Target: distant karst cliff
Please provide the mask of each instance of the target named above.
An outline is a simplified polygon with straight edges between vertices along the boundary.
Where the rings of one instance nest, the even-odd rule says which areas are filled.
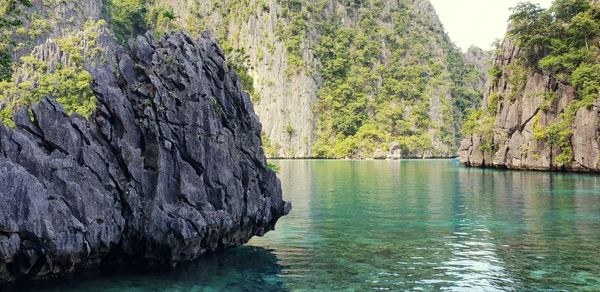
[[[388,153],[393,157],[415,158],[455,156],[462,136],[460,131],[468,109],[477,106],[483,94],[485,54],[473,48],[465,57],[452,43],[446,34],[431,4],[426,0],[376,0],[362,1],[316,0],[298,1],[276,0],[212,1],[186,0],[181,1],[161,0],[33,0],[28,8],[29,0],[8,0],[19,9],[11,12],[7,26],[0,27],[0,34],[7,38],[0,41],[0,72],[11,70],[7,60],[22,64],[21,58],[49,38],[65,38],[89,23],[104,19],[120,44],[125,46],[129,39],[150,30],[156,39],[166,32],[184,31],[195,37],[208,28],[223,48],[227,66],[238,71],[242,81],[242,88],[250,94],[263,126],[262,142],[267,155],[271,157],[371,158],[377,153]]]
[[[274,171],[268,168],[261,145],[261,128],[248,94],[242,91],[240,77],[226,66],[223,53],[206,32],[197,39],[178,33],[166,35],[157,41],[149,34],[130,41],[128,51],[117,48],[101,20],[85,26],[83,31],[70,37],[50,40],[34,49],[32,53],[14,73],[15,79],[4,83],[3,109],[16,109],[14,116],[3,115],[4,124],[0,128],[0,283],[26,279],[41,279],[99,266],[131,262],[153,262],[171,264],[194,260],[204,253],[245,244],[252,236],[261,235],[273,229],[278,219],[290,211],[291,204],[283,201],[280,184]]]
[[[532,4],[522,4],[517,7],[513,16],[509,35],[499,49],[493,66],[490,70],[490,78],[481,109],[473,111],[464,128],[468,136],[463,140],[460,151],[461,162],[470,166],[498,167],[513,169],[562,170],[592,172],[600,171],[600,49],[599,45],[600,27],[600,5],[597,1],[581,0],[559,0],[550,9],[544,10]]]
[[[431,4],[426,0],[377,0],[363,1],[315,0],[299,1],[273,0],[213,1],[127,0],[113,2],[106,10],[113,27],[125,37],[136,32],[130,28],[151,29],[156,32],[181,28],[194,34],[208,27],[224,47],[228,62],[241,73],[245,90],[250,92],[265,133],[263,140],[268,155],[274,157],[373,158],[375,150],[387,151],[397,144],[401,157],[446,157],[455,155],[461,138],[459,131],[468,109],[478,104],[483,94],[481,79],[484,75],[475,65],[468,62],[447,36]],[[165,13],[175,18],[164,18]]]

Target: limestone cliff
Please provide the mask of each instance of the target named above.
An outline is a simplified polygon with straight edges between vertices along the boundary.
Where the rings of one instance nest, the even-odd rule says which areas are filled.
[[[353,2],[332,0],[328,1],[286,1],[276,0],[208,1],[188,0],[180,1],[156,0],[151,5],[156,11],[172,11],[178,16],[169,27],[193,31],[209,28],[218,37],[224,46],[241,55],[253,83],[253,97],[255,108],[262,121],[270,156],[279,157],[342,157],[372,158],[377,147],[387,152],[391,145],[399,145],[401,157],[446,157],[455,155],[460,139],[459,130],[467,109],[475,105],[482,95],[481,79],[484,75],[475,63],[469,63],[447,36],[429,1],[417,0],[390,1],[386,0]],[[153,26],[165,29],[164,25],[157,21]],[[348,91],[338,92],[347,87]]]
[[[1,29],[3,36],[10,39],[17,44],[12,53],[15,60],[22,56],[27,55],[37,46],[43,44],[47,39],[63,37],[68,34],[81,30],[87,21],[98,21],[102,16],[104,4],[102,0],[77,1],[75,0],[31,0],[31,7],[21,5],[22,15],[19,19],[23,22],[20,28],[10,29]]]
[[[474,72],[480,72],[484,73],[479,75],[480,79],[473,79],[474,85],[473,83],[471,87],[479,89],[483,92],[486,88],[486,84],[488,77],[486,73],[490,71],[493,60],[492,51],[485,51],[481,48],[474,46],[470,46],[464,54],[464,56],[466,63],[474,67],[477,70]]]
[[[494,62],[500,73],[489,81],[482,107],[486,109],[492,109],[491,119],[479,123],[476,127],[481,130],[465,138],[462,142],[459,153],[461,162],[469,166],[496,167],[514,169],[589,171],[600,171],[600,95],[591,106],[577,109],[571,125],[572,133],[569,137],[568,143],[572,150],[572,160],[565,163],[557,163],[557,158],[564,149],[543,139],[539,132],[565,120],[563,115],[569,106],[578,100],[577,91],[571,84],[539,71],[527,72],[518,65],[523,50],[510,38],[505,40]]]
[[[207,33],[196,39],[178,33],[166,35],[156,42],[151,35],[137,37],[126,51],[115,47],[109,33],[99,27],[92,42],[76,43],[85,46],[80,56],[70,42],[50,40],[37,48],[28,60],[50,73],[81,63],[93,78],[92,89],[96,101],[94,109],[87,119],[78,114],[78,108],[71,114],[66,112],[79,100],[44,97],[27,108],[17,111],[11,120],[14,127],[0,126],[0,263],[0,282],[53,277],[94,267],[132,262],[154,262],[172,264],[193,260],[204,253],[243,244],[251,238],[273,229],[278,218],[288,213],[292,205],[283,201],[279,181],[267,164],[260,143],[261,128],[248,94],[241,91],[241,81],[236,73],[227,69],[223,53]],[[84,53],[90,51],[97,52],[98,47],[104,49],[100,55]],[[79,85],[85,93],[87,85],[84,79]],[[76,35],[72,42],[86,37]]]
[[[413,158],[454,156],[461,136],[459,132],[467,109],[477,104],[482,95],[480,53],[473,51],[464,57],[449,39],[428,0],[383,0],[352,2],[333,0],[319,1],[247,0],[242,1],[100,0],[87,1],[73,0],[33,0],[30,7],[23,7],[22,26],[12,28],[0,28],[0,35],[16,41],[4,46],[0,40],[0,66],[3,47],[9,47],[13,61],[18,64],[21,56],[27,56],[35,47],[48,39],[65,38],[85,28],[86,24],[105,19],[123,46],[127,39],[151,30],[156,39],[166,32],[183,30],[194,36],[209,28],[224,49],[228,67],[236,69],[242,77],[243,89],[251,93],[255,109],[263,124],[263,141],[268,157],[295,157],[366,158],[373,157],[376,150],[389,151],[392,145],[398,148],[394,157],[408,157]],[[13,68],[9,65],[0,69]]]
[[[254,107],[262,122],[264,134],[274,146],[268,156],[277,157],[310,157],[314,133],[314,125],[315,119],[313,107],[322,78],[309,69],[317,66],[312,52],[302,49],[302,57],[307,66],[293,70],[289,62],[285,41],[277,36],[278,31],[286,20],[282,18],[283,8],[277,0],[227,1],[209,1],[187,0],[181,1],[157,0],[152,5],[156,8],[173,9],[178,16],[175,26],[192,32],[207,29],[213,31],[216,36],[220,37],[220,41],[235,50],[241,51],[245,60],[249,74],[253,80]],[[294,129],[292,136],[286,132],[286,128]]]
[[[600,172],[600,0],[579,0],[575,1],[555,1],[548,10],[532,3],[521,3],[513,9],[506,39],[497,51],[495,61],[489,72],[490,78],[482,107],[472,112],[464,127],[467,137],[462,143],[460,151],[461,161],[468,166],[500,167],[514,169],[559,170],[593,172]]]

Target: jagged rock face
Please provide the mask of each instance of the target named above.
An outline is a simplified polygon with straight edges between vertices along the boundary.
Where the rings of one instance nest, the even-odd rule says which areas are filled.
[[[0,126],[0,282],[51,277],[87,268],[133,260],[140,262],[177,263],[192,260],[207,252],[241,245],[256,235],[261,235],[274,228],[277,219],[290,212],[291,204],[282,200],[281,187],[275,173],[268,168],[260,144],[260,124],[247,94],[240,91],[240,81],[236,74],[225,69],[222,53],[206,33],[198,41],[181,34],[173,34],[156,43],[148,34],[132,42],[130,52],[120,52],[111,60],[90,69],[95,81],[94,87],[98,100],[98,110],[88,121],[78,116],[68,116],[60,104],[50,98],[45,98],[29,112],[24,109],[15,114],[15,129]]]
[[[142,1],[148,10],[159,8],[171,9],[178,17],[170,24],[172,28],[182,28],[196,34],[200,29],[209,29],[234,49],[243,49],[248,58],[248,73],[253,81],[255,110],[263,124],[263,132],[273,146],[268,155],[275,157],[298,158],[312,157],[316,155],[313,148],[320,138],[318,124],[329,113],[321,113],[318,109],[321,91],[328,80],[323,74],[323,63],[315,46],[324,35],[316,24],[326,19],[341,19],[341,23],[335,25],[358,31],[361,21],[359,10],[368,9],[361,4],[352,4],[346,1],[328,0],[327,9],[319,13],[308,11],[307,27],[303,34],[301,44],[297,45],[302,65],[295,64],[290,59],[288,37],[280,34],[294,21],[286,16],[289,12],[289,1],[273,0],[260,0],[240,1],[156,0],[152,1]],[[43,24],[44,29],[35,33],[35,37],[14,35],[17,42],[24,45],[13,56],[15,60],[32,52],[34,46],[43,43],[48,39],[67,35],[84,27],[88,19],[94,21],[104,18],[110,23],[109,1],[97,0],[70,0],[66,1],[48,0],[34,0],[26,12],[31,16],[23,25],[28,28],[36,20]],[[430,2],[422,0],[382,0],[371,3],[384,6],[389,12],[406,6],[410,17],[403,26],[404,33],[420,31],[419,40],[425,51],[431,52],[432,57],[423,58],[423,65],[435,61],[446,67],[446,47],[451,44]],[[416,158],[429,157],[452,157],[456,155],[458,136],[458,126],[449,129],[441,126],[423,129],[431,139],[431,149],[410,151],[404,157]],[[428,95],[432,96],[428,106],[428,116],[433,125],[459,125],[463,120],[451,121],[446,117],[453,101],[452,91],[445,79],[442,83],[428,85]],[[387,16],[378,20],[377,27],[383,30],[394,30],[400,25]],[[388,64],[395,53],[385,46],[386,41],[381,38],[381,64]],[[420,54],[415,48],[408,48],[402,58]],[[410,116],[415,107],[401,105],[405,110],[404,116]],[[371,150],[356,153],[356,157],[372,157]],[[452,132],[451,142],[444,136],[448,131]],[[480,91],[480,85],[474,83],[473,87]],[[312,1],[299,2],[302,6]],[[385,148],[390,145],[376,145]]]
[[[89,21],[98,21],[102,16],[102,10],[106,1],[100,0],[88,0],[84,1],[68,0],[31,0],[31,7],[25,7],[24,14],[28,16],[22,18],[24,27],[31,28],[33,23],[36,28],[34,34],[20,33],[16,32],[10,36],[19,45],[13,56],[15,60],[24,55],[28,55],[33,50],[35,46],[42,44],[48,39],[61,37],[73,31],[81,30],[85,23]]]
[[[577,98],[576,90],[571,86],[552,77],[535,72],[527,75],[526,83],[523,89],[516,89],[509,80],[515,72],[510,72],[509,66],[516,63],[521,53],[520,48],[509,39],[504,42],[501,52],[496,58],[495,63],[505,70],[505,74],[498,80],[497,84],[488,83],[488,88],[482,106],[487,107],[488,97],[495,92],[506,96],[516,91],[514,100],[504,100],[499,103],[495,118],[493,141],[493,151],[482,151],[482,137],[478,135],[472,135],[465,138],[462,142],[459,152],[461,162],[469,166],[494,167],[514,169],[551,170],[562,170],[588,172],[600,172],[600,96],[590,108],[580,108],[577,112],[575,120],[572,126],[573,132],[571,143],[574,155],[574,161],[565,165],[558,165],[555,158],[561,153],[559,148],[544,141],[537,140],[534,135],[535,127],[544,129],[562,119],[560,115],[573,100]],[[544,95],[552,92],[555,96],[547,109],[543,109]]]
[[[490,70],[492,61],[492,55],[490,51],[485,51],[482,49],[475,46],[471,46],[464,54],[465,61],[470,64],[474,66],[479,72],[483,72],[487,73]],[[474,87],[478,88],[484,91],[486,87],[487,78],[487,74],[482,74],[479,83],[474,85]]]
[[[269,8],[256,11],[248,18],[232,17],[228,22],[224,21],[223,12],[218,8],[224,4],[219,2],[188,0],[175,1],[167,0],[158,0],[153,4],[158,7],[171,7],[179,17],[177,21],[183,26],[190,16],[196,14],[203,15],[202,19],[206,21],[205,26],[214,32],[225,26],[228,31],[227,38],[231,39],[237,48],[244,48],[252,65],[249,72],[253,77],[255,89],[260,95],[253,105],[263,125],[263,133],[279,147],[275,157],[298,158],[311,157],[315,123],[316,119],[313,107],[317,97],[317,93],[322,80],[319,74],[308,72],[310,68],[301,68],[291,71],[285,43],[277,37],[277,29],[285,20],[281,18],[283,8],[278,0],[269,0],[261,1]],[[313,53],[306,48],[300,48],[303,52],[303,62],[310,67],[316,67],[316,61]],[[285,130],[287,126],[293,126],[294,134],[290,136]],[[256,5],[254,0],[244,4],[251,6]]]
[[[218,2],[190,0],[175,1],[169,0],[157,0],[152,4],[157,7],[167,7],[180,16],[175,22],[181,27],[187,27],[190,19],[200,18],[203,24],[212,31],[225,30],[221,40],[230,42],[233,47],[242,49],[247,52],[249,63],[249,73],[253,78],[255,91],[260,95],[253,104],[263,124],[264,133],[276,147],[274,157],[305,158],[317,155],[313,149],[319,138],[319,120],[326,114],[318,110],[321,90],[328,79],[324,72],[323,60],[319,59],[317,45],[324,36],[324,30],[318,27],[319,22],[329,23],[356,31],[361,30],[360,10],[368,10],[370,5],[380,5],[387,11],[397,11],[405,8],[410,17],[403,25],[395,23],[392,16],[375,19],[377,28],[384,30],[394,30],[401,26],[404,34],[419,31],[419,44],[433,57],[422,58],[423,66],[434,61],[448,66],[446,59],[447,48],[451,43],[431,3],[423,0],[387,0],[351,3],[347,1],[320,1],[328,7],[319,12],[308,9],[302,20],[307,28],[298,47],[303,64],[298,68],[289,62],[289,55],[285,40],[278,34],[294,20],[284,16],[290,13],[290,1],[272,0],[252,0],[232,5],[230,0]],[[461,122],[444,120],[453,98],[448,79],[441,83],[428,85],[428,94],[432,96],[427,115],[434,125],[449,125]],[[431,128],[423,130],[431,137],[431,149],[419,149],[405,154],[404,158],[443,157],[455,157],[459,140],[457,131],[452,128],[454,138],[450,144],[442,137],[448,129]],[[386,45],[387,40],[381,38],[381,64],[389,65],[396,52]],[[420,54],[417,49],[409,47],[403,54],[403,59]],[[373,157],[373,151],[357,153],[355,158]],[[405,110],[404,116],[410,116],[414,107],[401,105]],[[250,15],[238,16],[240,6],[243,11],[250,10]],[[308,3],[317,1],[298,1],[297,6],[304,6]],[[482,62],[484,53],[480,51],[476,61]],[[478,91],[483,88],[483,83],[473,85]],[[234,9],[222,10],[231,5]],[[333,21],[339,18],[339,24]],[[255,9],[256,5],[264,8]]]

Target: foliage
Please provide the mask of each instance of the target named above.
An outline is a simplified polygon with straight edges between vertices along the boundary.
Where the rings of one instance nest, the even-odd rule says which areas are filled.
[[[508,79],[508,83],[511,87],[511,90],[508,96],[509,100],[515,100],[518,94],[522,92],[525,88],[527,83],[529,70],[524,66],[518,62],[515,64],[507,65],[506,69],[511,73]]]
[[[4,81],[9,80],[12,74],[12,63],[11,52],[16,44],[14,40],[6,34],[6,30],[21,26],[23,21],[22,18],[23,8],[32,6],[30,0],[3,0],[0,4],[0,81]]]
[[[268,136],[263,133],[261,134],[261,138],[262,146],[264,151],[267,155],[269,157],[277,157],[278,154],[280,149],[280,146],[272,142],[268,137]]]
[[[523,59],[529,66],[542,69],[550,74],[564,73],[569,74],[575,70],[582,62],[593,62],[593,40],[598,38],[600,31],[600,4],[593,3],[589,0],[556,0],[550,9],[542,9],[537,5],[529,3],[522,3],[513,8],[513,15],[509,18],[512,22],[512,27],[509,33],[515,38],[524,51]]]
[[[294,133],[295,130],[294,130],[293,126],[289,123],[288,123],[285,128],[285,133],[286,131],[287,135],[291,137]]]
[[[502,96],[501,94],[497,92],[492,92],[487,98],[487,110],[488,114],[493,115],[495,115],[498,109],[498,104],[501,99],[502,101]]]
[[[147,6],[147,0],[108,0],[105,6],[106,13],[107,13],[110,20],[111,28],[117,40],[121,44],[126,44],[127,40],[147,30],[148,26],[146,22]]]
[[[583,100],[590,100],[592,101],[596,99],[600,93],[600,64],[590,64],[584,63],[579,66],[573,73],[571,76],[571,82],[578,90],[579,97]],[[590,104],[585,104],[588,106]]]
[[[438,31],[434,19],[423,18],[413,21],[414,13],[412,5],[402,1],[387,8],[381,0],[355,1],[313,1],[279,0],[285,10],[281,13],[286,22],[278,26],[278,37],[286,43],[289,65],[293,68],[307,65],[302,54],[309,47],[320,64],[319,69],[324,83],[318,93],[319,100],[314,109],[318,117],[317,126],[317,138],[313,150],[315,156],[324,158],[369,157],[377,149],[386,149],[391,142],[398,142],[405,152],[424,151],[432,148],[432,139],[442,140],[449,145],[456,144],[457,134],[468,109],[476,105],[483,95],[476,88],[482,77],[473,66],[466,64],[462,53],[446,40],[440,27]],[[433,103],[441,116],[434,122],[431,116]],[[436,129],[436,138],[429,132],[432,127]],[[445,96],[446,92],[450,92],[452,99]],[[350,23],[343,18],[350,18]]]
[[[494,133],[495,115],[491,114],[487,111],[480,109],[472,109],[465,123],[462,130],[464,134],[469,135],[475,135],[479,136],[481,140],[480,149],[485,152],[493,152],[494,150],[493,144]]]
[[[32,56],[22,57],[20,66],[18,68],[19,72],[24,73],[29,77],[24,80],[18,79],[0,82],[0,99],[4,105],[0,113],[3,123],[14,127],[12,119],[13,111],[21,107],[38,103],[42,97],[49,96],[54,98],[61,103],[69,114],[76,113],[88,118],[96,108],[96,101],[92,86],[93,80],[92,76],[84,67],[85,60],[95,59],[99,51],[95,48],[83,48],[84,44],[96,44],[98,36],[97,31],[105,24],[102,20],[98,22],[86,24],[83,33],[55,40],[59,47],[61,54],[69,59],[65,63],[48,64],[38,57]]]
[[[508,70],[508,81],[512,89],[508,98],[513,99],[523,91],[530,72],[534,71],[543,72],[575,87],[577,91],[577,99],[572,101],[560,115],[558,121],[545,128],[540,126],[540,114],[536,115],[533,125],[533,134],[536,140],[544,141],[559,148],[561,152],[556,159],[556,164],[563,165],[573,161],[573,151],[571,143],[573,132],[572,126],[579,109],[591,106],[598,98],[600,91],[600,68],[597,57],[600,53],[600,3],[587,0],[555,0],[550,9],[543,9],[538,5],[530,3],[521,3],[514,7],[510,19],[512,23],[509,34],[522,49],[520,59],[505,68],[496,65],[488,72],[497,86],[497,81]],[[466,134],[473,133],[479,134],[488,130],[483,126],[489,123],[489,115],[495,110],[490,99],[497,99],[493,94],[488,97],[488,112],[474,111],[465,124],[464,130]],[[544,96],[544,101],[540,107],[544,112],[556,98],[556,92],[546,92]]]
[[[277,173],[279,173],[280,169],[281,169],[280,165],[277,164],[271,161],[269,161],[268,160],[267,165],[269,168]]]
[[[539,141],[545,139],[546,135],[546,131],[545,130],[540,124],[540,119],[541,113],[537,112],[539,113],[535,116],[533,124],[533,133],[534,139],[538,140]]]
[[[223,46],[223,50],[226,57],[228,67],[236,71],[242,83],[242,89],[250,94],[254,102],[258,101],[259,96],[254,87],[254,81],[253,77],[249,74],[249,68],[253,68],[251,66],[249,57],[244,48],[236,48],[232,46],[230,42],[224,42]]]
[[[3,4],[0,4],[0,29],[8,27],[13,27],[22,25],[22,19],[20,19],[22,12],[23,7],[31,7],[31,0],[3,0]]]
[[[503,71],[501,67],[496,63],[495,62],[488,72],[488,74],[490,77],[492,81],[493,87],[498,86],[498,83],[503,74]]]

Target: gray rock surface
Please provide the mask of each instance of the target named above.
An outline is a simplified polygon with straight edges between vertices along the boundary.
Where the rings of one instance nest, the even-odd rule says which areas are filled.
[[[377,149],[374,154],[373,157],[373,159],[379,160],[383,160],[388,158],[389,153],[384,151],[380,149]]]
[[[282,31],[290,30],[293,18],[288,16],[292,2],[275,0],[252,0],[239,5],[230,4],[237,1],[155,0],[153,6],[172,8],[179,17],[173,22],[184,28],[191,17],[201,15],[200,22],[214,32],[225,30],[225,40],[235,47],[248,53],[249,73],[253,78],[255,90],[258,94],[253,105],[263,124],[264,133],[276,149],[275,158],[310,158],[314,156],[313,148],[319,133],[318,125],[323,116],[319,109],[320,91],[326,81],[323,65],[318,57],[317,44],[323,40],[323,33],[319,23],[328,19],[341,19],[338,25],[358,33],[361,20],[359,10],[369,10],[372,5],[384,7],[385,14],[375,18],[373,25],[382,30],[397,30],[408,36],[414,34],[417,39],[413,40],[420,49],[410,48],[402,52],[389,49],[393,47],[386,45],[387,40],[381,39],[381,57],[373,66],[390,64],[395,55],[401,54],[408,66],[413,58],[423,60],[423,65],[435,62],[447,67],[447,49],[451,44],[432,4],[427,0],[398,1],[394,0],[348,2],[336,0],[323,2],[313,1],[298,1],[296,5],[311,12],[304,17],[306,32],[301,43],[297,48],[303,64],[298,66],[289,62],[289,51],[286,47],[290,36],[281,37]],[[445,131],[452,131],[458,137],[457,129],[446,127],[458,121],[444,121],[444,112],[452,101],[449,74],[442,74],[443,82],[427,84],[427,98],[431,97],[429,115],[433,125],[428,130],[432,145],[431,149],[419,150],[405,156],[410,158],[455,157],[459,140],[455,139],[449,143],[443,137]],[[485,72],[487,57],[483,51],[473,49],[465,56],[466,60]],[[412,20],[398,27],[389,14],[406,9]],[[398,99],[398,105],[406,110],[402,114],[408,118],[415,109],[399,97],[393,97]],[[370,149],[351,158],[370,158],[374,153]],[[478,91],[483,88],[484,81],[478,81],[471,86]],[[323,3],[328,7],[321,13],[312,10]],[[423,59],[422,51],[426,51],[432,55]],[[248,17],[244,16],[247,10],[253,11]],[[294,130],[291,134],[286,130],[290,127]]]
[[[23,109],[15,115],[15,129],[0,125],[0,273],[0,283],[26,279],[43,279],[101,265],[135,261],[170,264],[193,260],[205,253],[245,244],[252,236],[261,235],[273,229],[277,220],[290,211],[291,204],[282,200],[281,186],[274,171],[268,168],[260,142],[261,126],[247,94],[241,91],[239,77],[224,65],[223,54],[207,33],[197,40],[175,33],[155,42],[149,34],[132,42],[130,51],[116,53],[115,58],[91,69],[99,108],[89,121],[77,115],[68,116],[60,104],[47,97],[29,111]]]
[[[526,77],[526,85],[522,88],[513,88],[514,83],[509,81],[517,74],[511,71],[511,65],[515,65],[522,51],[511,40],[507,38],[495,61],[504,71],[502,76],[496,83],[488,82],[486,95],[483,101],[483,108],[487,106],[487,99],[492,94],[498,94],[502,96],[513,96],[513,99],[505,98],[498,103],[495,119],[492,151],[485,151],[481,150],[482,138],[478,134],[467,136],[462,142],[459,152],[461,162],[468,166],[542,170],[560,170],[586,172],[600,172],[600,96],[590,108],[580,108],[572,125],[573,134],[571,138],[571,145],[574,155],[572,162],[562,165],[557,165],[556,158],[560,153],[560,148],[545,141],[536,139],[534,133],[536,128],[543,129],[562,120],[561,115],[570,103],[577,98],[577,92],[573,87],[554,78],[537,72],[529,73]],[[547,94],[554,97],[548,105],[544,106],[544,98]]]

